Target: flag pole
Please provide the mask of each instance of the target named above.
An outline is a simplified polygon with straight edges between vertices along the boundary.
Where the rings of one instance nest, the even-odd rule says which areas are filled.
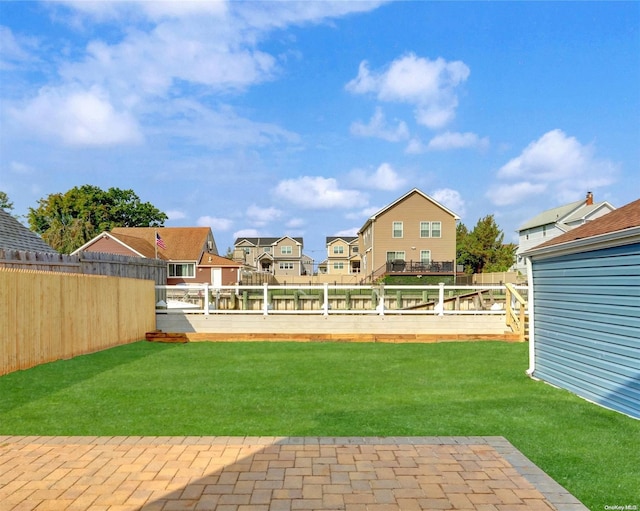
[[[158,259],[158,252],[157,233],[157,229],[154,229],[154,239],[155,255],[155,259]]]

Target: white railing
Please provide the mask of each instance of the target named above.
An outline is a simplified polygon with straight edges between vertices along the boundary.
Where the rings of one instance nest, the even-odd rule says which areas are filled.
[[[317,285],[249,285],[213,286],[209,284],[181,286],[156,286],[156,312],[160,314],[180,313],[209,314],[318,314],[326,316],[337,314],[372,314],[377,315],[394,314],[405,315],[492,314],[503,315],[514,306],[510,290],[503,285],[461,286],[440,284],[419,286],[407,285],[343,285],[326,283]],[[526,286],[514,286],[522,295],[526,296]]]

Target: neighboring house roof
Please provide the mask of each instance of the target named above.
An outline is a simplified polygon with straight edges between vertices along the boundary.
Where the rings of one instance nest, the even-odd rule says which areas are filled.
[[[237,268],[242,267],[242,264],[221,256],[215,254],[207,253],[203,253],[198,265],[200,266],[223,267],[221,266],[230,267],[235,267]]]
[[[525,254],[546,248],[575,241],[623,231],[640,227],[640,198],[605,215],[573,229],[541,244],[526,252]]]
[[[158,256],[164,259],[178,261],[199,261],[211,231],[210,227],[135,227],[131,228],[117,227],[110,231],[111,235],[123,241],[133,243],[132,239],[137,239],[145,257],[155,257],[155,237],[156,231],[162,239],[166,248],[158,248]]]
[[[562,230],[566,231],[571,229],[571,224],[581,220],[585,220],[587,217],[603,207],[607,207],[612,210],[616,209],[606,201],[589,204],[584,200],[580,200],[568,204],[547,210],[527,221],[519,227],[518,231],[521,231],[546,225],[555,224]]]
[[[293,240],[297,243],[301,245],[303,244],[303,237],[298,237],[282,236],[280,237],[245,237],[237,238],[234,244],[235,247],[240,244],[244,241],[252,245],[257,246],[263,246],[274,245],[284,238],[288,238]]]
[[[50,253],[59,253],[51,247],[36,234],[23,225],[15,218],[4,210],[0,208],[0,249]]]
[[[564,224],[572,224],[578,222],[583,223],[589,219],[587,218],[598,210],[610,205],[606,202],[602,202],[589,205],[585,205],[572,213],[562,220]],[[612,207],[611,209],[616,209]]]
[[[160,236],[166,248],[157,247],[157,258],[165,260],[180,261],[200,261],[204,253],[216,254],[215,241],[211,250],[207,252],[206,247],[212,230],[207,227],[135,227],[131,228],[123,227],[117,227],[108,232],[103,232],[73,252],[81,252],[101,238],[108,237],[123,245],[141,257],[150,258],[156,258],[156,233]]]
[[[585,203],[581,200],[547,210],[537,215],[520,226],[518,230],[520,231],[545,225],[554,224],[573,212]]]
[[[429,201],[449,214],[454,217],[455,220],[460,220],[460,217],[446,207],[424,193],[420,189],[414,188],[388,205],[381,209],[369,218],[364,224],[358,232],[363,232],[367,225],[374,221],[377,217],[393,207],[397,204],[405,199],[411,195],[416,193],[420,195]]]
[[[358,240],[358,236],[328,236],[330,237],[326,237],[326,244],[328,245],[333,242],[337,240],[341,240],[347,243],[348,244],[353,243],[353,242]]]

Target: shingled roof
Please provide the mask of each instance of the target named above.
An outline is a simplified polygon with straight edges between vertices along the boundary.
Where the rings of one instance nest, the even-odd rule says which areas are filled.
[[[207,227],[117,227],[110,231],[111,235],[148,258],[153,258],[155,254],[155,233],[157,232],[164,242],[166,248],[158,250],[158,257],[165,260],[184,261],[192,260],[199,261],[211,229]],[[213,253],[217,252],[214,242]]]
[[[9,250],[16,250],[32,252],[59,253],[41,239],[36,233],[32,232],[7,212],[0,208],[0,249]]]
[[[640,227],[640,198],[605,215],[567,232],[533,248],[534,251],[539,249],[583,239],[625,230],[633,228]]]

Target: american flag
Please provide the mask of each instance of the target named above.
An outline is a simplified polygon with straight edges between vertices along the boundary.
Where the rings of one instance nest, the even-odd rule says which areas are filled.
[[[166,249],[166,245],[165,243],[158,233],[156,231],[155,235],[156,239],[156,245],[161,248],[164,249]]]

